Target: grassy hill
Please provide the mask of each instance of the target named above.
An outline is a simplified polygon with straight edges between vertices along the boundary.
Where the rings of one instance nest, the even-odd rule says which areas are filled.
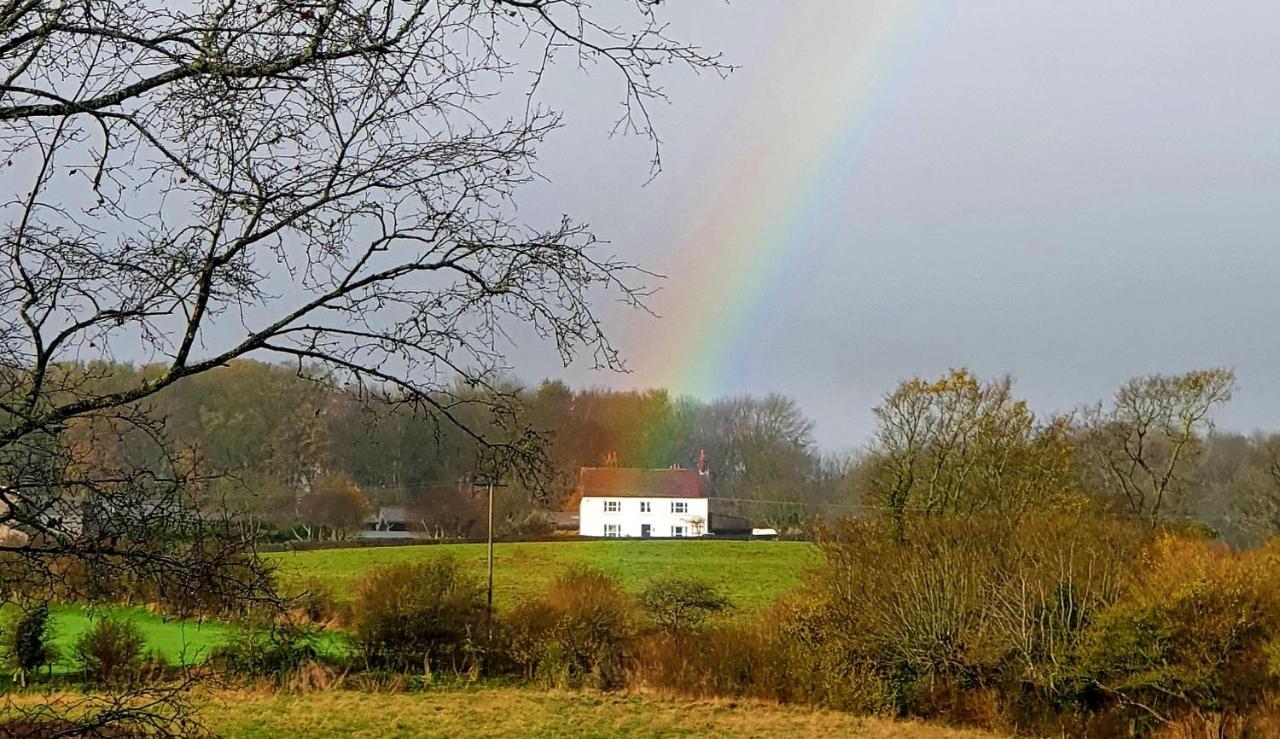
[[[495,546],[495,599],[500,607],[544,590],[548,582],[572,563],[587,564],[619,577],[628,590],[637,592],[653,579],[680,575],[701,578],[721,586],[741,610],[753,610],[767,606],[783,593],[797,586],[804,570],[817,559],[817,551],[810,543],[798,542],[690,540],[684,541],[637,541],[631,540],[500,543]],[[486,547],[481,543],[392,547],[369,547],[281,553],[268,556],[278,566],[282,588],[297,591],[309,576],[327,581],[342,597],[360,576],[375,567],[442,556],[454,556],[480,578],[485,575]]]

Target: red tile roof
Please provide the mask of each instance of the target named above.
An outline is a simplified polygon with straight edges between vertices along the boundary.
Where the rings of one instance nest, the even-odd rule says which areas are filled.
[[[583,467],[581,471],[577,497],[654,497],[677,498],[708,498],[707,479],[696,470],[674,469],[594,468]]]

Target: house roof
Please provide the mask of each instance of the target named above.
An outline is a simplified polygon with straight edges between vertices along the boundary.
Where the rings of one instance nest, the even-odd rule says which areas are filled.
[[[577,497],[646,497],[669,498],[708,498],[707,479],[696,470],[676,469],[644,469],[604,467],[600,468],[581,468]]]
[[[385,521],[391,523],[403,523],[409,521],[410,518],[407,507],[402,505],[391,505],[387,506],[381,506],[376,513],[370,513],[366,519],[366,523],[376,523]]]

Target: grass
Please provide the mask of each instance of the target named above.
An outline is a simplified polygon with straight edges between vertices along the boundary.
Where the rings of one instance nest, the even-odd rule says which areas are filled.
[[[510,687],[451,688],[409,693],[369,692],[343,690],[298,694],[257,691],[221,691],[197,697],[204,724],[219,736],[246,739],[286,736],[329,737],[606,737],[731,736],[848,737],[916,739],[977,739],[994,734],[916,722],[867,717],[799,706],[785,706],[759,701],[679,700],[647,695],[552,691]]]
[[[689,540],[685,541],[588,541],[500,543],[495,546],[495,599],[500,607],[542,592],[550,581],[572,563],[587,564],[619,577],[628,591],[637,592],[653,579],[678,575],[702,578],[720,586],[741,610],[756,610],[771,604],[778,596],[798,586],[802,572],[817,560],[817,551],[810,543],[794,542]],[[370,547],[281,553],[268,555],[278,566],[283,589],[297,592],[309,576],[328,582],[340,595],[348,593],[359,576],[376,567],[450,555],[460,560],[468,570],[481,577],[485,576],[486,548],[483,544],[450,544],[394,547]]]
[[[211,729],[222,736],[250,738],[302,735],[310,737],[506,737],[511,736],[544,737],[788,736],[911,737],[922,739],[990,736],[984,734],[914,723],[859,717],[828,711],[747,701],[677,701],[647,696],[534,691],[514,687],[465,691],[456,690],[403,694],[374,694],[345,691],[303,695],[234,696],[205,713]]]
[[[228,625],[216,622],[202,622],[167,618],[137,607],[100,607],[90,610],[77,606],[58,606],[51,609],[54,634],[60,653],[59,669],[75,670],[72,653],[74,642],[98,620],[106,616],[132,621],[138,626],[146,640],[147,648],[156,651],[170,664],[192,665],[202,662],[216,646],[224,642],[231,629]]]
[[[98,607],[91,609],[75,605],[57,605],[50,608],[52,635],[59,657],[53,668],[54,674],[65,674],[77,671],[73,652],[75,643],[97,620],[107,616],[129,620],[138,625],[146,640],[147,648],[156,651],[170,664],[195,664],[204,660],[214,648],[225,640],[231,628],[225,624],[214,622],[201,622],[167,618],[136,607]],[[11,624],[15,608],[9,607],[0,612],[0,623],[6,627]]]
[[[235,627],[222,622],[186,620],[160,616],[138,607],[96,607],[91,609],[76,605],[57,605],[51,607],[51,627],[58,659],[51,669],[54,675],[72,674],[79,670],[74,657],[75,642],[98,620],[107,616],[131,621],[139,626],[146,643],[146,648],[159,653],[167,663],[174,665],[194,665],[202,662],[234,633]],[[344,637],[339,633],[325,632],[317,642],[321,653],[335,654],[345,651],[348,647]],[[0,623],[11,624],[12,608],[3,611]]]
[[[499,608],[544,591],[550,581],[572,563],[588,564],[618,577],[629,591],[637,592],[653,579],[678,575],[702,578],[720,586],[742,613],[762,609],[799,584],[802,572],[819,556],[811,544],[800,542],[687,541],[587,541],[502,543],[495,545],[495,598]],[[232,627],[224,623],[167,618],[136,607],[101,607],[90,610],[76,605],[60,605],[51,609],[55,643],[62,655],[53,672],[66,674],[75,670],[72,654],[74,643],[98,619],[108,614],[138,623],[150,648],[158,651],[170,664],[194,664],[203,660],[226,639]],[[341,599],[346,597],[357,579],[374,567],[452,555],[477,577],[485,576],[486,547],[480,543],[391,547],[370,547],[279,553],[266,555],[278,566],[282,590],[297,593],[309,577],[317,578],[331,584]],[[333,633],[326,644],[334,650],[341,649],[342,636]],[[10,610],[0,614],[0,623],[9,623]]]

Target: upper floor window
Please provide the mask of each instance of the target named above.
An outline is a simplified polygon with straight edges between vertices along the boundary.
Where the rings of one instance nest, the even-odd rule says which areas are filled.
[[[651,513],[651,501],[640,501],[640,513]]]
[[[671,513],[688,513],[688,501],[673,501],[671,507]]]
[[[616,500],[606,500],[604,503],[604,511],[607,513],[613,513],[620,512],[621,508],[621,502]]]

